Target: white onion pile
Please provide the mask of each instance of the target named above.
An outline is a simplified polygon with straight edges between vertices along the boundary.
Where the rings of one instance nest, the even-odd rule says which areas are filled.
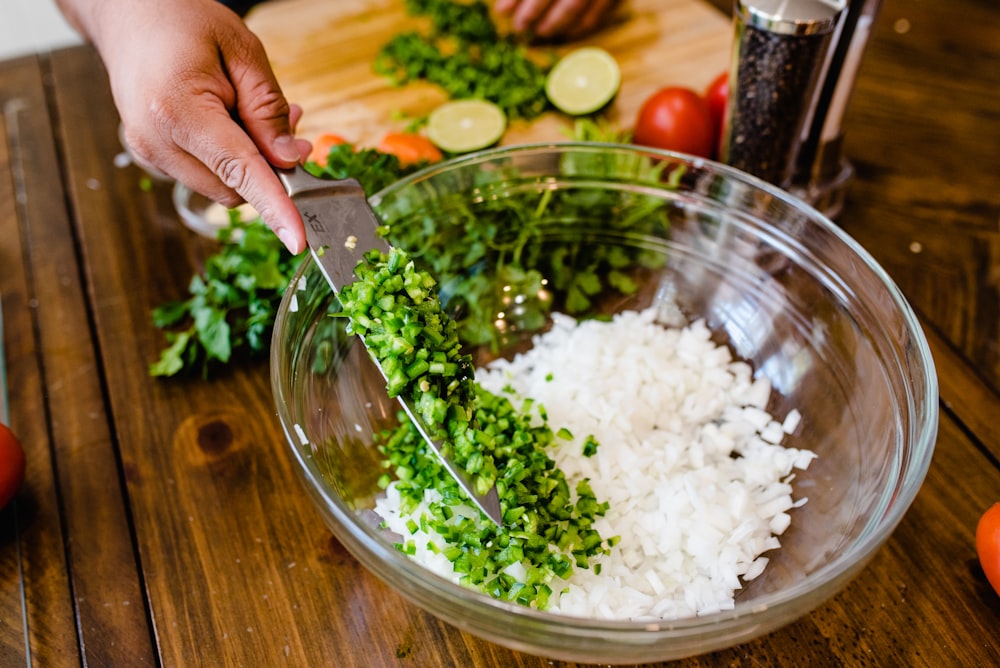
[[[561,614],[622,620],[673,619],[731,609],[742,580],[757,578],[769,560],[761,554],[781,546],[778,538],[791,523],[790,510],[806,501],[792,499],[792,469],[806,469],[814,456],[810,451],[782,447],[783,436],[794,431],[801,416],[793,409],[780,423],[765,410],[772,391],[766,378],[753,379],[749,364],[733,360],[728,348],[712,343],[708,328],[700,321],[683,328],[667,328],[656,322],[656,311],[618,313],[611,322],[581,321],[556,313],[552,330],[536,338],[534,348],[510,362],[500,360],[476,372],[477,382],[494,393],[513,388],[512,402],[529,397],[544,406],[552,430],[567,428],[573,435],[571,442],[558,439],[550,453],[573,488],[577,480],[588,477],[598,501],[609,501],[609,511],[593,525],[606,538],[621,537],[611,553],[595,559],[600,569],[574,569],[569,580],[553,582],[549,610]],[[437,572],[456,580],[446,559],[425,547],[432,536],[414,536],[406,527],[408,516],[399,516],[399,497],[391,488],[375,508],[390,529],[413,539],[417,558]],[[584,440],[592,434],[600,444],[592,458],[582,455]]]

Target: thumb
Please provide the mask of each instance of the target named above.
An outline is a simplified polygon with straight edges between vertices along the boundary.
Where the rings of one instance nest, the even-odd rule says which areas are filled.
[[[226,55],[226,63],[236,95],[236,118],[271,165],[288,168],[294,166],[308,154],[309,148],[308,142],[294,139],[294,121],[291,117],[291,108],[283,94],[272,70],[263,47],[257,39],[251,35],[249,43],[236,50],[236,57]]]

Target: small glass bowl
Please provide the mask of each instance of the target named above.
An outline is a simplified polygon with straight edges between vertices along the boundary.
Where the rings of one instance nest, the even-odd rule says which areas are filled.
[[[176,182],[173,188],[172,196],[175,208],[183,224],[193,231],[209,239],[218,240],[220,231],[230,226],[230,213],[234,211],[239,221],[247,223],[257,219],[259,215],[251,205],[245,203],[232,210],[190,189],[180,182]],[[230,240],[234,241],[239,239],[239,229],[236,234],[231,235]]]
[[[119,123],[118,128],[118,136],[123,152],[115,157],[115,164],[119,167],[125,167],[133,163],[142,170],[149,177],[153,180],[165,183],[169,183],[175,181],[172,177],[151,166],[141,164],[135,157],[125,137],[125,131],[123,123]]]
[[[454,227],[454,248],[461,248],[463,225],[476,225],[475,209],[516,197],[520,212],[543,212],[525,228],[513,219],[504,235],[533,234],[532,250],[555,253],[594,244],[654,254],[661,261],[644,273],[639,291],[630,297],[595,301],[603,314],[670,301],[688,320],[703,319],[716,338],[773,384],[769,413],[783,416],[796,407],[804,418],[787,445],[812,449],[818,458],[793,481],[798,494],[807,496],[763,574],[739,590],[732,610],[685,619],[657,621],[605,621],[552,614],[496,600],[431,573],[395,548],[372,509],[379,489],[379,454],[369,434],[393,422],[396,408],[386,396],[384,382],[361,346],[343,331],[342,320],[327,317],[338,305],[312,259],[305,260],[280,306],[272,342],[272,385],[278,413],[298,472],[333,533],[361,563],[411,601],[457,627],[511,648],[562,660],[621,664],[677,659],[741,644],[797,619],[838,592],[888,538],[914,499],[930,464],[938,423],[937,381],[930,352],[918,321],[896,286],[865,250],[821,214],[787,193],[732,168],[696,158],[630,146],[570,143],[503,148],[459,158],[424,170],[374,195],[370,201],[397,244],[420,242],[422,229]],[[545,200],[565,194],[614,202],[622,220],[652,203],[666,212],[669,224],[614,231],[597,208],[578,207],[574,216],[547,218]],[[507,314],[503,341],[515,347],[530,342],[531,328],[520,330]],[[653,163],[678,179],[652,182],[642,176]],[[488,257],[474,269],[489,273],[495,266]],[[491,352],[473,347],[473,356]]]

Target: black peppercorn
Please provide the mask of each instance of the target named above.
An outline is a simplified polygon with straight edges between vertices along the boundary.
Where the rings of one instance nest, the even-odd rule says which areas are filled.
[[[781,187],[790,185],[803,130],[811,112],[816,84],[827,57],[833,32],[844,5],[842,0],[736,0],[733,68],[730,74],[730,90],[721,155],[722,161]]]

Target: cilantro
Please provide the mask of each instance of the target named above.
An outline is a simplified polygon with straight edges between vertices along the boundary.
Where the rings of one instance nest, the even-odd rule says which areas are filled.
[[[627,296],[639,290],[641,272],[662,266],[663,252],[640,244],[600,243],[601,238],[664,238],[669,227],[670,204],[654,194],[589,185],[607,179],[669,187],[684,175],[682,169],[667,170],[670,165],[639,154],[608,152],[565,153],[560,170],[572,184],[555,190],[516,171],[455,174],[451,183],[446,173],[421,186],[427,191],[417,212],[384,212],[389,241],[395,246],[407,249],[419,267],[430,272],[438,281],[440,297],[450,316],[457,321],[461,340],[470,345],[491,344],[496,351],[519,332],[531,332],[543,327],[554,309],[582,318],[593,311],[599,300],[615,294]],[[502,329],[495,325],[500,317],[506,323]],[[581,234],[581,224],[592,231]]]
[[[251,357],[266,352],[278,304],[285,287],[297,268],[301,258],[291,256],[267,227],[262,222],[242,223],[233,220],[224,233],[234,236],[235,243],[225,244],[220,252],[208,258],[203,273],[193,277],[189,284],[189,299],[164,304],[153,310],[152,317],[154,325],[165,330],[184,324],[183,329],[167,331],[168,347],[162,351],[158,361],[150,365],[149,371],[152,376],[172,376],[185,371],[199,370],[206,377],[212,366],[230,362],[236,350],[245,350]]]
[[[348,143],[331,146],[325,167],[314,163],[306,163],[305,168],[315,176],[333,179],[356,178],[368,194],[374,194],[406,175],[424,166],[423,164],[402,166],[396,156],[370,148],[358,148]]]
[[[429,32],[413,31],[397,35],[381,48],[374,64],[375,71],[392,79],[395,84],[401,86],[416,80],[424,80],[440,86],[452,99],[476,98],[488,100],[498,105],[510,119],[533,119],[550,108],[545,92],[546,73],[553,62],[541,65],[529,58],[526,50],[511,39],[500,35],[491,19],[489,7],[483,0],[462,3],[449,0],[407,0],[406,6],[409,15],[429,17],[431,25]]]
[[[152,315],[153,325],[166,331],[167,347],[161,351],[160,358],[149,366],[149,375],[165,377],[186,373],[199,373],[205,378],[217,367],[228,364],[237,356],[256,359],[267,352],[275,318],[283,293],[302,259],[291,255],[261,220],[242,224],[234,212],[230,212],[230,226],[220,233],[224,242],[219,251],[207,258],[203,271],[190,279],[187,299],[169,302],[154,309]],[[349,143],[331,147],[326,167],[309,162],[305,167],[315,175],[335,179],[355,177],[370,194],[384,188],[420,166],[402,167],[396,156],[369,149],[356,150]]]
[[[579,141],[627,144],[631,142],[632,133],[628,131],[618,130],[604,117],[583,117],[575,120],[572,130],[568,131],[570,138]]]
[[[442,182],[436,195],[429,190],[414,214],[382,213],[389,241],[412,256],[418,269],[433,275],[449,316],[456,321],[462,344],[501,346],[503,336],[541,329],[554,309],[585,316],[604,293],[631,295],[638,289],[637,272],[662,265],[662,252],[640,246],[596,243],[574,231],[580,221],[600,221],[609,235],[662,237],[669,224],[669,205],[654,195],[581,185],[554,190],[531,182],[512,170],[509,183],[494,173],[483,173],[482,183]],[[231,215],[231,227],[222,231],[234,240],[206,260],[204,270],[189,281],[189,298],[158,306],[153,312],[153,324],[166,331],[167,346],[148,372],[156,377],[198,372],[203,376],[237,358],[258,357],[266,352],[279,302],[302,257],[292,257],[262,222],[241,223]],[[395,156],[344,144],[332,147],[325,167],[310,162],[306,168],[314,174],[336,179],[354,176],[370,194],[383,189],[420,166],[402,167]],[[642,155],[585,153],[564,155],[561,170],[571,179],[600,180],[611,174],[631,174],[632,182],[672,186],[683,176],[683,169],[674,169],[665,175],[666,163],[657,164]],[[506,313],[506,334],[494,326],[498,314]],[[471,186],[480,192],[474,201],[466,195]],[[509,309],[511,297],[519,298],[515,309]],[[590,125],[581,125],[578,132],[591,132]],[[566,242],[567,232],[577,241]]]

